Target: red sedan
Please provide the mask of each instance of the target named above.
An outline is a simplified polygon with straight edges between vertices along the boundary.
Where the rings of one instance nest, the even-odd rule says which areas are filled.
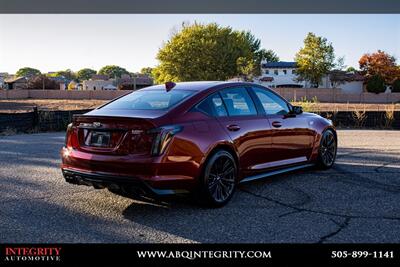
[[[68,126],[65,145],[62,149],[62,172],[67,182],[80,185],[88,185],[97,188],[107,188],[113,192],[126,195],[144,194],[161,195],[193,192],[206,203],[212,206],[222,206],[230,200],[238,183],[244,182],[315,165],[324,168],[329,168],[334,164],[337,147],[337,135],[332,122],[315,114],[302,112],[301,107],[293,106],[273,91],[257,84],[234,82],[204,82],[170,83],[158,85],[139,90],[119,98],[83,115],[74,116],[72,123]]]

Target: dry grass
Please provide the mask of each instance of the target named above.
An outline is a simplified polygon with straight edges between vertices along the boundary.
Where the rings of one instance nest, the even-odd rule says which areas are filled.
[[[376,104],[354,103],[324,103],[316,102],[318,103],[312,102],[291,102],[295,105],[306,106],[306,109],[314,112],[318,112],[347,111],[352,112],[355,110],[378,111],[385,111],[389,108],[394,110],[392,111],[400,111],[400,104]]]
[[[392,125],[394,121],[394,117],[395,105],[391,105],[387,107],[385,111],[385,119],[384,126],[386,129],[391,128]]]
[[[107,102],[106,100],[76,100],[54,99],[17,99],[13,100],[0,100],[0,113],[16,113],[23,112],[32,111],[34,107],[38,107],[39,110],[73,110],[92,109],[101,105]]]
[[[354,126],[357,128],[361,128],[363,125],[366,118],[367,118],[366,111],[365,107],[362,109],[356,109],[352,112],[352,116],[354,120],[355,124]]]

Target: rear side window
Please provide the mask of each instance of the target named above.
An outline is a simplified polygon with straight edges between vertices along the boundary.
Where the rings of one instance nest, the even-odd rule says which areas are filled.
[[[127,95],[112,102],[103,107],[105,109],[120,109],[143,110],[161,110],[168,109],[183,101],[187,97],[193,92],[188,90],[189,91],[180,90],[174,91],[172,90],[168,92],[165,90],[144,90],[140,91],[137,91]]]
[[[230,89],[225,89],[220,92],[226,107],[228,111],[229,116],[239,116],[254,115],[258,115],[254,104],[250,96],[245,88],[228,88]]]
[[[227,116],[227,112],[222,101],[221,97],[217,94],[213,94],[201,102],[197,107],[197,109],[211,116],[220,117]]]

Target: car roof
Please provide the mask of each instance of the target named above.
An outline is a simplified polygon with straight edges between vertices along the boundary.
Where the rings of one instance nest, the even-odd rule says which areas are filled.
[[[186,90],[201,91],[206,90],[219,85],[240,85],[247,84],[249,83],[241,82],[236,82],[216,81],[195,81],[191,82],[177,82],[176,85],[170,90]],[[161,85],[156,85],[148,87],[141,89],[142,90],[165,90],[165,84],[159,84]]]

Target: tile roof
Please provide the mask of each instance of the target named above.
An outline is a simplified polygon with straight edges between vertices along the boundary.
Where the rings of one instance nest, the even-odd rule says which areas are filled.
[[[288,62],[281,61],[277,62],[271,62],[263,63],[262,66],[264,68],[296,68],[296,62]]]
[[[347,82],[358,81],[364,81],[365,79],[366,78],[362,75],[356,72],[349,72],[334,70],[336,71],[332,71],[329,73],[329,77],[331,81],[343,81]]]
[[[24,77],[9,77],[11,78],[7,78],[3,81],[6,83],[24,82],[25,82],[28,80]]]

